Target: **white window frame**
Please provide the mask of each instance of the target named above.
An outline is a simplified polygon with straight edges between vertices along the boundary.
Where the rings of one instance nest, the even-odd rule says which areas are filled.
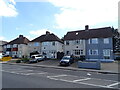
[[[65,41],[65,45],[69,45],[71,43],[69,41]]]
[[[92,38],[91,40],[91,44],[98,44],[98,38]]]
[[[79,50],[75,49],[74,51],[73,49],[74,55],[83,55],[83,50]]]
[[[109,38],[104,38],[104,44],[109,44]]]
[[[40,46],[39,42],[35,42],[34,45],[36,47]]]
[[[89,51],[89,55],[98,55],[98,49],[90,49]],[[95,51],[96,53],[97,54],[94,53]]]
[[[88,44],[91,44],[91,39],[88,39]]]
[[[17,44],[13,44],[13,47],[16,48],[17,46]]]
[[[7,48],[11,48],[11,45],[7,45]]]
[[[56,44],[54,40],[52,43],[52,46],[56,46],[54,45]]]
[[[110,56],[110,49],[104,49],[103,52],[103,56]]]

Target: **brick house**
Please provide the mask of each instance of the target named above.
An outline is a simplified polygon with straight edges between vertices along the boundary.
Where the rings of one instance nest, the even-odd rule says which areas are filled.
[[[19,35],[19,37],[9,42],[2,47],[4,47],[4,51],[6,55],[10,55],[12,57],[17,57],[21,58],[21,57],[29,55],[28,54],[28,44],[29,40],[25,37],[23,35]]]
[[[85,58],[88,59],[96,60],[101,59],[114,59],[114,52],[113,54],[114,48],[114,42],[113,44],[114,37],[116,34],[114,32],[114,28],[109,27],[97,28],[93,29],[89,29],[89,27],[87,24],[85,27],[85,30],[80,30],[68,32],[64,37],[64,44],[65,42],[64,51],[66,54],[70,51],[70,54],[76,55],[77,53],[77,56],[84,55],[85,55]],[[78,40],[82,40],[83,43],[78,43]],[[73,44],[72,42],[76,43],[77,41],[77,45]],[[66,45],[68,43],[69,41],[69,45]],[[76,48],[76,51],[73,49]]]
[[[48,58],[57,58],[57,53],[59,52],[63,52],[63,41],[60,39],[55,35],[54,34],[47,31],[46,30],[46,34],[40,36],[29,42],[29,52],[35,52],[35,51],[39,52],[39,53],[44,55]]]

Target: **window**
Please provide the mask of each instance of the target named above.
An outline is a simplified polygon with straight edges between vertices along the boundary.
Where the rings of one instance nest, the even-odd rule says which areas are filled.
[[[66,45],[69,45],[69,41],[66,41]]]
[[[13,44],[13,47],[17,47],[17,44]]]
[[[104,49],[103,52],[104,59],[110,59],[110,49]]]
[[[93,38],[92,40],[91,38],[91,43],[93,44],[97,44],[98,43],[98,39],[97,38]]]
[[[52,45],[55,46],[55,42],[52,42]]]
[[[109,38],[105,38],[104,40],[104,44],[109,44]]]
[[[96,49],[92,50],[89,50],[89,55],[98,55],[98,50]]]
[[[41,44],[45,46],[49,45],[49,42],[44,42]]]
[[[106,56],[110,56],[110,49],[104,49],[103,51],[103,55]]]
[[[10,45],[7,45],[7,48],[10,48]]]
[[[75,55],[83,55],[83,50],[73,50]]]
[[[70,53],[70,51],[66,51],[66,54],[69,55]]]
[[[80,44],[80,40],[75,40],[75,44]]]
[[[31,46],[33,45],[29,43],[28,45]]]
[[[39,44],[40,43],[36,42],[35,41],[34,46],[39,46]]]
[[[18,53],[16,51],[12,51],[12,54],[15,55]]]
[[[83,40],[80,40],[80,44],[83,44]]]

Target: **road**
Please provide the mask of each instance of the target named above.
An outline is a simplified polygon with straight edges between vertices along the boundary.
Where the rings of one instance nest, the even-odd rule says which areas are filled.
[[[3,64],[2,67],[2,88],[118,88],[118,87],[120,84],[120,82],[118,82],[118,74],[103,74],[95,72],[79,71],[68,70],[60,69],[49,68],[35,67],[29,66],[15,65]]]

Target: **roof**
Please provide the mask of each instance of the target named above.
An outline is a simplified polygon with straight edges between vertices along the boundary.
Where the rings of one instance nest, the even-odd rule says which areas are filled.
[[[53,41],[57,41],[63,43],[63,41],[57,37],[57,36],[52,33],[51,34],[49,33],[50,34],[45,34],[40,36],[36,38],[29,42],[40,42]]]
[[[0,40],[0,45],[3,45],[7,43],[7,41],[4,41]]]
[[[106,38],[114,36],[113,35],[113,28],[109,27],[105,27],[103,28],[90,29],[86,30],[80,30],[68,32],[64,37],[64,40],[70,40],[83,39],[96,38]]]
[[[23,35],[19,35],[19,37],[7,43],[8,44],[26,44],[30,41],[25,37],[23,37]]]

